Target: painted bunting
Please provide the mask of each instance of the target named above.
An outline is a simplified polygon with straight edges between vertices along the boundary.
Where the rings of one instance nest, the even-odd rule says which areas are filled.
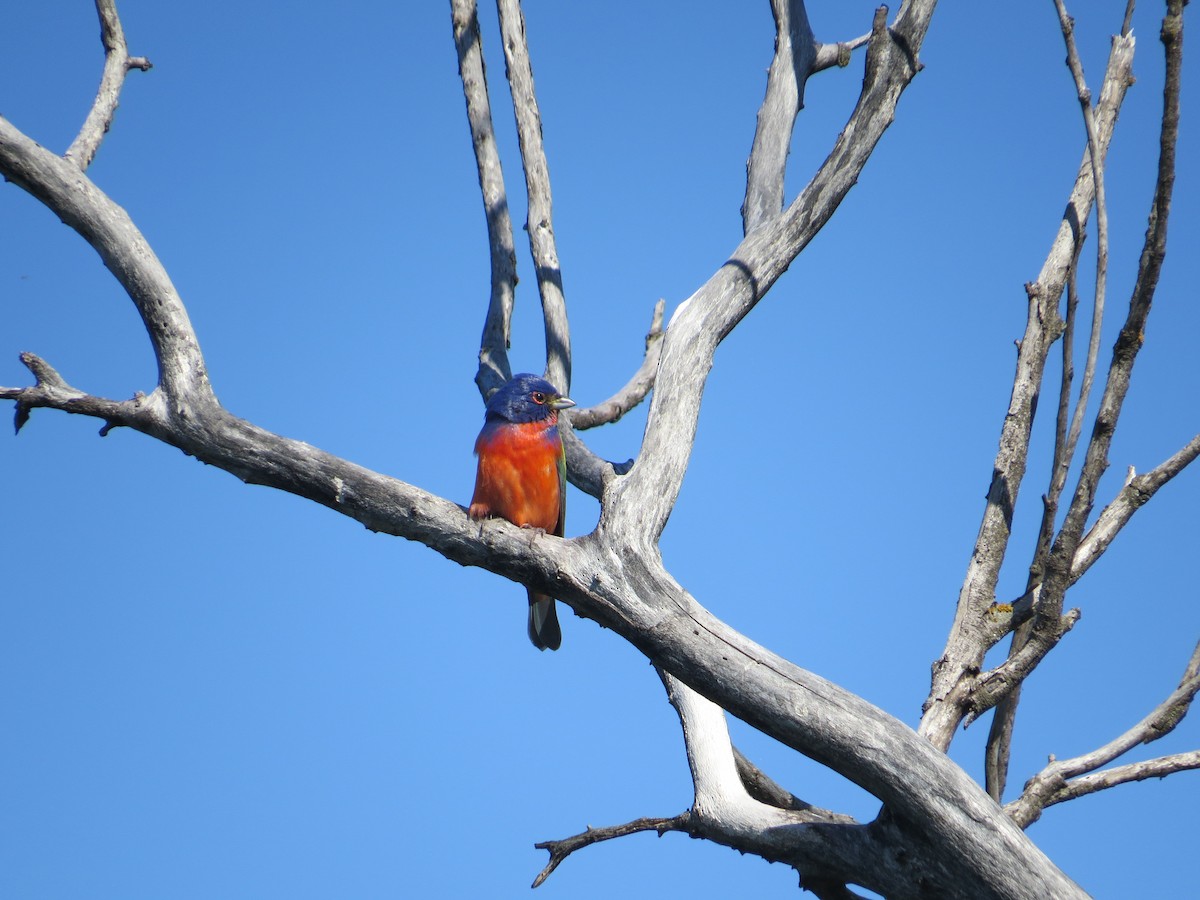
[[[557,425],[559,410],[576,405],[540,376],[518,374],[493,394],[486,406],[485,422],[474,447],[478,460],[476,481],[469,513],[474,520],[496,515],[518,526],[538,529],[561,537],[564,533],[565,513],[565,454]],[[529,638],[537,649],[558,650],[562,640],[553,597],[529,589]]]

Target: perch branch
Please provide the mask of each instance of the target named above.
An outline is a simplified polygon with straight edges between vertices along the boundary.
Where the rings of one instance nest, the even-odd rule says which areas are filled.
[[[101,38],[107,56],[97,95],[80,131],[66,152],[64,157],[72,162],[82,171],[86,171],[111,125],[127,73],[132,69],[147,71],[153,66],[145,57],[130,57],[114,0],[96,0],[95,4],[101,27]]]

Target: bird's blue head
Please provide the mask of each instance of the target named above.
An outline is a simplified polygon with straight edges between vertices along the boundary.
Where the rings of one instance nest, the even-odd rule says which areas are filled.
[[[515,376],[492,395],[486,406],[486,420],[500,420],[520,424],[556,418],[558,410],[574,406],[574,401],[560,394],[554,386],[539,376],[523,372]]]

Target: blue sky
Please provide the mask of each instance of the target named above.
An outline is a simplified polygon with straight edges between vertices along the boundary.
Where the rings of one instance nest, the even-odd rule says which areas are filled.
[[[522,897],[546,858],[533,842],[688,807],[692,795],[677,721],[649,664],[617,637],[565,611],[563,650],[539,655],[527,645],[521,588],[287,495],[247,485],[134,432],[96,438],[98,422],[39,410],[19,437],[0,434],[0,540],[7,549],[0,633],[0,893],[20,898]],[[1052,4],[1015,2],[1001,16],[950,3],[937,11],[918,76],[867,170],[831,223],[717,353],[689,475],[661,545],[669,569],[707,607],[753,638],[915,725],[977,530],[1025,313],[1023,285],[1039,271],[1083,151],[1083,129]],[[234,414],[466,504],[482,407],[472,380],[488,289],[486,237],[446,4],[238,4],[217,0],[204,8],[125,0],[120,7],[131,50],[156,66],[133,76],[90,176],[131,214],[169,270],[195,324],[219,398]],[[554,190],[555,224],[572,327],[575,399],[585,406],[609,396],[636,367],[655,300],[675,306],[709,277],[739,240],[744,168],[774,38],[768,3],[537,3],[525,8]],[[1200,471],[1187,471],[1152,500],[1069,597],[1084,618],[1026,685],[1009,793],[1046,761],[1090,750],[1131,726],[1173,689],[1200,632],[1196,519]],[[0,385],[28,383],[18,352],[38,352],[80,389],[120,399],[153,388],[154,359],[132,306],[85,242],[15,187],[0,188]],[[1100,498],[1113,496],[1127,467],[1150,469],[1199,430],[1197,128],[1190,114],[1200,83],[1187,69],[1170,254]],[[1178,895],[1188,887],[1200,776],[1186,773],[1053,807],[1029,832],[1048,854],[1096,897]],[[103,60],[91,4],[50,1],[13,8],[0,35],[0,112],[44,146],[65,150],[91,104]],[[794,896],[794,872],[678,835],[635,836],[573,855],[538,892],[546,898]],[[1138,8],[1136,75],[1109,158],[1111,264],[1103,365],[1130,293],[1153,181],[1161,91],[1160,7]],[[789,197],[827,153],[862,84],[862,56],[811,81],[791,160]],[[877,804],[852,785],[735,722],[735,741],[779,781],[809,801],[869,819]],[[1052,404],[1044,402],[1001,595],[1021,592],[1049,465]],[[515,222],[523,221],[523,190],[492,9],[484,8],[485,50]],[[520,283],[511,357],[516,370],[542,370],[544,354],[532,269],[518,233]],[[1125,3],[1074,4],[1085,69],[1096,86]],[[868,30],[873,3],[811,4],[819,37],[844,40]],[[636,453],[644,412],[585,438],[612,460]],[[1200,745],[1195,715],[1135,759]],[[951,754],[978,775],[986,722],[959,736]],[[598,505],[572,492],[567,536],[590,532]]]

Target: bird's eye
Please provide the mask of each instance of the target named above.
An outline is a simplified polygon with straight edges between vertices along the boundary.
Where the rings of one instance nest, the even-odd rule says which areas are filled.
[[[539,391],[534,391],[531,395],[534,402],[540,405],[545,403],[546,397],[544,393]]]

